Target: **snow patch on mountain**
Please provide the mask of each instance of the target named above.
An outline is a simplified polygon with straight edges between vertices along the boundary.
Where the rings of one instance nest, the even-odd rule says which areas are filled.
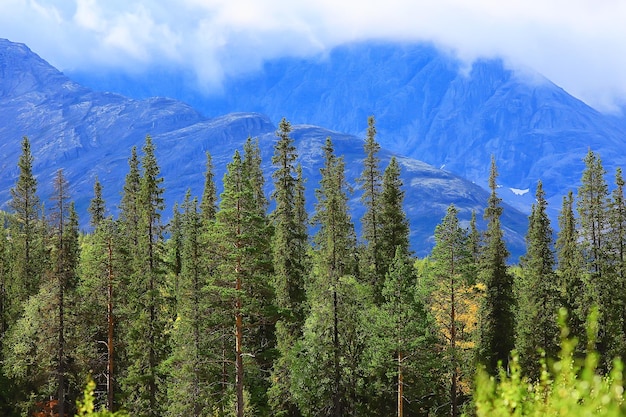
[[[528,193],[531,190],[528,188],[525,189],[509,188],[512,193],[518,196],[522,196]]]

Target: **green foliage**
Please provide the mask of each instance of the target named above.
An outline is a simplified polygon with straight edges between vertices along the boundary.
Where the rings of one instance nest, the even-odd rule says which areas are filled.
[[[302,184],[301,173],[294,164],[297,158],[296,149],[290,136],[291,124],[283,118],[276,133],[279,139],[276,143],[272,162],[276,168],[273,174],[274,190],[272,196],[277,205],[271,216],[274,232],[272,242],[273,266],[273,285],[275,293],[275,303],[281,317],[276,326],[275,332],[277,343],[278,357],[274,364],[271,377],[272,385],[269,392],[270,404],[275,415],[298,415],[297,407],[290,391],[292,351],[297,340],[302,334],[306,298],[304,286],[307,258],[307,236],[305,218],[299,216],[300,204],[304,205],[304,201],[299,201]]]
[[[502,213],[501,200],[497,195],[497,172],[495,160],[492,156],[489,184],[491,192],[484,215],[488,223],[483,242],[478,270],[479,274],[478,280],[485,286],[485,292],[481,305],[479,316],[479,334],[477,350],[478,362],[485,365],[488,372],[495,374],[499,362],[506,364],[510,353],[514,346],[514,311],[515,299],[513,293],[513,279],[507,270],[506,260],[509,255],[504,242],[500,219]]]
[[[441,364],[439,350],[434,348],[437,343],[436,325],[432,316],[427,310],[424,300],[417,283],[417,274],[408,257],[399,247],[386,275],[382,292],[383,301],[380,306],[373,304],[364,311],[362,321],[370,324],[365,327],[365,348],[361,365],[368,379],[365,385],[365,405],[368,412],[361,410],[364,415],[397,415],[399,406],[403,408],[405,415],[417,415],[434,406],[434,397],[439,396],[441,387]],[[398,390],[402,390],[402,404],[398,402]]]
[[[613,363],[612,371],[604,377],[598,371],[599,354],[589,350],[582,366],[575,358],[575,339],[566,339],[568,332],[564,326],[565,314],[563,309],[561,317],[562,335],[560,359],[550,367],[542,360],[541,375],[538,381],[529,380],[522,372],[517,356],[513,356],[508,373],[501,369],[497,379],[483,371],[478,374],[474,399],[477,417],[503,417],[508,416],[525,417],[562,416],[575,417],[600,416],[604,417],[621,416],[625,414],[623,378],[622,374],[623,366],[621,361],[617,360]],[[595,326],[593,317],[590,328]]]
[[[562,303],[569,313],[567,323],[571,334],[584,344],[586,334],[584,328],[585,319],[588,314],[589,307],[592,303],[592,295],[586,275],[583,269],[583,261],[582,254],[579,244],[579,234],[576,228],[576,220],[574,214],[574,194],[570,191],[567,196],[563,197],[562,209],[559,215],[559,230],[556,242],[557,264],[556,272],[558,277]]]
[[[554,271],[555,258],[553,250],[552,237],[553,233],[547,213],[547,203],[541,182],[537,184],[536,201],[532,208],[526,240],[527,250],[521,261],[522,272],[516,282],[516,293],[518,306],[516,320],[516,349],[520,356],[520,363],[525,373],[535,379],[539,377],[539,351],[550,357],[555,357],[558,351],[558,335],[557,316],[560,305],[560,295],[557,277]]]
[[[95,396],[94,392],[96,387],[96,383],[90,377],[83,393],[82,400],[77,401],[77,413],[75,417],[126,417],[130,415],[124,411],[119,411],[114,413],[103,409],[99,411],[95,411]]]

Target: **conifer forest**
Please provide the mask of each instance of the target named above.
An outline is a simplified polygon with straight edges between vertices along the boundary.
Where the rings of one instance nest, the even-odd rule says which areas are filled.
[[[587,404],[594,412],[612,406],[612,415],[624,415],[620,357],[626,356],[626,205],[622,172],[606,173],[598,154],[588,151],[579,187],[563,197],[557,225],[551,224],[542,183],[538,181],[526,237],[526,253],[519,259],[510,259],[500,221],[503,209],[497,193],[498,162],[492,157],[486,210],[461,223],[453,204],[434,231],[434,247],[428,257],[418,259],[411,253],[400,166],[394,157],[386,167],[380,166],[374,117],[369,117],[361,175],[356,184],[346,182],[343,157],[336,154],[330,136],[323,147],[324,161],[312,211],[306,212],[305,183],[288,121],[283,118],[277,131],[270,178],[264,178],[258,142],[250,137],[229,163],[221,184],[214,176],[211,155],[207,152],[202,196],[182,195],[171,216],[164,216],[164,183],[150,135],[141,149],[129,149],[128,168],[116,211],[102,199],[102,186],[96,179],[88,211],[90,227],[82,231],[63,170],[56,172],[53,198],[41,201],[28,137],[24,139],[8,210],[0,214],[0,416],[166,416],[368,416],[553,415],[552,403],[563,411],[564,396],[551,402],[560,391],[575,392],[572,408]],[[365,214],[359,219],[351,218],[352,190],[357,190]],[[264,194],[266,181],[271,182],[271,195]],[[478,218],[484,219],[485,230],[478,229]]]

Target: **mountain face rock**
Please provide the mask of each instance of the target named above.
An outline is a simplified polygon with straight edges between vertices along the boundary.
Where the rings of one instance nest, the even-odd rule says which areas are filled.
[[[22,45],[0,40],[0,150],[3,159],[0,168],[0,203],[5,209],[18,174],[17,163],[21,150],[21,138],[28,135],[35,160],[34,171],[38,178],[40,196],[44,202],[52,195],[52,181],[57,170],[64,169],[84,228],[88,223],[87,207],[93,195],[93,183],[97,177],[102,184],[104,197],[111,213],[116,214],[132,147],[136,146],[140,155],[146,134],[152,136],[164,180],[166,208],[164,219],[169,219],[173,203],[182,201],[187,190],[198,196],[202,193],[207,150],[212,154],[218,186],[235,150],[241,148],[248,137],[258,138],[268,180],[267,191],[271,189],[270,176],[277,117],[272,118],[258,113],[233,113],[209,118],[180,101],[164,98],[130,99],[118,94],[95,92],[72,81]],[[474,210],[481,216],[487,200],[487,192],[479,186],[450,173],[383,148],[380,154],[382,171],[393,155],[397,156],[401,165],[406,194],[405,208],[410,219],[412,247],[420,257],[426,255],[432,246],[434,229],[444,216],[448,205],[453,203],[460,209],[460,218],[467,222]],[[323,159],[322,146],[327,136],[332,138],[338,155],[343,155],[346,161],[347,177],[351,182],[360,175],[364,156],[362,138],[315,126],[294,124],[293,134],[307,180],[306,188],[309,208],[315,206],[314,191],[318,186]],[[506,205],[503,223],[514,262],[523,251],[527,220],[526,215]],[[360,193],[357,189],[352,197],[355,208],[353,214],[357,228],[362,211],[358,203]],[[366,120],[367,111],[358,114]]]
[[[538,74],[507,69],[500,60],[479,60],[469,67],[452,57],[427,44],[394,44],[369,42],[338,47],[325,56],[308,59],[284,58],[267,62],[261,71],[226,80],[222,92],[203,96],[184,88],[169,92],[191,103],[204,114],[213,115],[245,110],[263,113],[275,121],[284,116],[295,123],[314,124],[363,137],[367,126],[367,116],[376,115],[380,143],[390,150],[444,169],[483,186],[487,184],[491,155],[495,156],[499,169],[504,200],[526,212],[530,211],[537,181],[542,180],[554,221],[563,196],[579,184],[584,165],[582,160],[589,148],[600,154],[609,175],[613,175],[617,166],[625,166],[626,118],[599,113]],[[116,78],[112,82],[75,74],[87,84],[123,92],[142,80]],[[149,92],[157,94],[158,83]],[[524,194],[510,190],[531,190]],[[161,77],[177,77],[160,73]]]

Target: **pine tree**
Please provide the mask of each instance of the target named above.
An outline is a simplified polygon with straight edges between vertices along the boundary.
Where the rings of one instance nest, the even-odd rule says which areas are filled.
[[[366,300],[354,299],[364,290],[355,282],[356,262],[355,258],[356,238],[348,210],[348,200],[343,159],[335,156],[331,139],[327,138],[324,148],[325,159],[320,186],[316,191],[317,203],[313,220],[320,227],[314,238],[315,247],[312,282],[307,291],[311,309],[305,326],[302,350],[294,366],[298,369],[294,374],[297,390],[294,394],[297,398],[300,409],[306,415],[322,415],[342,416],[355,412],[355,407],[359,357],[361,351],[359,318],[354,308],[362,305]],[[300,362],[306,360],[306,365]]]
[[[207,150],[206,155],[206,161],[205,180],[203,193],[200,208],[204,222],[213,221],[217,210],[217,194],[214,176],[214,169],[211,155]]]
[[[405,193],[402,189],[403,185],[400,175],[400,167],[395,157],[392,157],[389,164],[384,172],[383,178],[381,198],[380,227],[380,255],[381,268],[386,271],[391,263],[395,256],[395,252],[399,249],[404,255],[409,256],[409,240],[410,234],[409,223],[403,208],[404,198]]]
[[[472,280],[469,274],[472,261],[467,242],[468,238],[466,231],[460,227],[457,210],[452,204],[448,209],[445,217],[435,230],[435,244],[431,256],[434,263],[433,274],[435,288],[431,296],[434,314],[444,340],[443,349],[450,382],[449,388],[450,410],[450,416],[459,416],[460,381],[463,366],[468,360],[467,352],[463,348],[472,337],[471,330],[465,327],[461,317],[468,317],[473,301],[473,294],[470,284]]]
[[[11,189],[11,199],[9,206],[13,212],[13,221],[11,233],[14,256],[12,278],[6,290],[9,302],[7,313],[10,321],[14,321],[20,313],[21,304],[30,296],[38,292],[41,275],[46,263],[43,257],[43,232],[40,200],[37,195],[37,181],[33,172],[33,163],[34,159],[31,153],[29,138],[24,137],[22,143],[22,153],[18,161],[19,175],[15,187]]]
[[[230,288],[222,290],[222,296],[228,297],[229,303],[233,308],[235,335],[235,410],[237,416],[243,416],[245,403],[244,394],[246,386],[251,394],[260,395],[260,390],[264,393],[267,387],[259,389],[264,384],[255,374],[255,370],[262,369],[267,366],[265,352],[262,347],[267,345],[266,330],[271,312],[272,293],[268,285],[268,278],[271,272],[270,234],[263,205],[259,204],[258,179],[254,174],[261,165],[246,165],[237,151],[224,176],[224,191],[221,196],[220,206],[216,216],[216,228],[223,258],[219,264],[218,273]],[[244,358],[250,355],[254,359],[244,370]],[[263,402],[254,396],[251,401],[257,406]],[[243,380],[248,374],[248,381]]]
[[[137,153],[136,147],[131,148],[131,155],[128,162],[129,166],[129,171],[125,178],[122,197],[120,205],[120,212],[119,217],[126,230],[129,240],[133,246],[137,246],[139,241],[140,204],[139,199],[141,175],[140,168],[140,162]]]
[[[213,415],[214,408],[211,399],[212,390],[211,386],[213,382],[209,378],[215,376],[215,372],[210,372],[214,358],[206,329],[207,315],[207,304],[202,292],[207,282],[207,277],[202,258],[204,252],[201,239],[202,227],[202,215],[198,207],[197,199],[192,199],[188,191],[182,207],[181,222],[181,236],[183,237],[181,259],[181,270],[179,280],[179,300],[176,318],[171,337],[172,353],[168,362],[170,370],[168,388],[168,415],[177,416],[192,416],[196,417]]]
[[[72,279],[71,275],[75,273],[77,256],[69,249],[73,246],[77,246],[77,236],[75,245],[69,242],[68,233],[65,229],[66,223],[69,216],[69,203],[68,184],[62,170],[58,170],[54,182],[55,194],[54,198],[53,229],[54,259],[54,269],[52,274],[56,282],[57,308],[57,355],[56,362],[58,411],[59,415],[65,415],[66,397],[66,366],[67,362],[66,341],[66,300],[68,287]]]
[[[571,190],[563,200],[562,207],[559,216],[559,230],[556,242],[557,265],[556,272],[558,277],[562,304],[568,312],[568,320],[567,324],[571,335],[579,340],[578,346],[583,349],[586,344],[586,335],[585,324],[592,301],[591,296],[587,288],[587,281],[583,273],[583,260],[579,245],[579,235],[576,226],[576,219],[574,215],[574,198]]]
[[[253,196],[258,205],[260,211],[263,213],[267,213],[268,202],[264,192],[264,187],[265,183],[264,174],[261,165],[261,154],[258,139],[253,139],[249,136],[244,145],[244,151],[242,164],[246,176],[248,177],[253,190]]]
[[[165,304],[162,293],[163,281],[162,256],[162,235],[161,212],[164,206],[162,180],[154,152],[154,146],[150,136],[146,136],[141,164],[144,174],[140,177],[138,193],[134,199],[137,209],[137,243],[134,256],[130,290],[131,294],[130,311],[128,354],[130,362],[123,384],[128,395],[127,406],[134,413],[152,416],[162,415],[164,388],[161,383],[164,376],[159,366],[161,362],[167,356],[165,334]],[[133,182],[127,180],[127,184],[138,185]],[[131,174],[136,164],[132,163]],[[132,222],[125,222],[132,227]],[[133,239],[132,233],[128,236]]]
[[[104,220],[106,212],[105,206],[105,202],[102,195],[102,185],[96,177],[94,184],[94,197],[91,201],[87,211],[91,214],[90,223],[92,227],[97,228],[100,223]]]
[[[540,360],[542,351],[548,358],[556,359],[559,351],[560,335],[557,319],[560,302],[559,287],[554,269],[555,265],[555,257],[553,247],[553,233],[547,213],[547,203],[541,181],[538,181],[536,193],[536,202],[532,208],[526,240],[527,251],[521,260],[522,273],[516,285],[518,305],[516,321],[516,349],[520,357],[520,363],[526,375],[535,379],[539,378],[541,370]]]
[[[615,176],[615,186],[609,206],[609,220],[610,230],[608,246],[612,272],[615,280],[614,287],[617,291],[613,299],[614,308],[619,311],[612,312],[622,324],[622,334],[626,336],[626,202],[624,198],[624,188],[625,182],[623,178],[621,168],[617,168]],[[625,357],[626,353],[624,345],[619,353],[620,357]]]
[[[76,315],[78,322],[76,326],[79,354],[77,361],[82,369],[90,370],[97,385],[98,403],[105,404],[108,411],[115,411],[120,401],[119,379],[129,365],[126,355],[126,345],[128,341],[126,337],[130,332],[128,328],[131,316],[128,307],[129,302],[127,277],[132,276],[130,252],[127,248],[127,237],[120,222],[107,216],[92,233],[83,237],[78,277]]]
[[[366,410],[360,410],[360,414],[373,415],[417,415],[424,404],[419,401],[433,392],[433,387],[437,385],[441,374],[435,368],[437,353],[434,322],[428,313],[418,284],[417,273],[411,264],[411,260],[399,247],[386,275],[382,291],[383,303],[379,306],[373,305],[363,324],[366,334],[365,367],[371,369],[366,384]]]
[[[382,219],[381,213],[382,209],[381,204],[382,183],[383,179],[379,167],[380,160],[377,156],[381,146],[376,142],[375,118],[371,115],[368,119],[368,126],[366,138],[364,144],[364,149],[366,156],[363,162],[363,170],[358,181],[362,190],[361,201],[366,211],[361,219],[362,228],[363,252],[362,260],[364,264],[361,270],[362,276],[373,286],[376,299],[381,300],[380,294],[384,281],[384,276],[386,272],[383,268],[383,263],[381,249],[381,237]]]
[[[479,316],[479,337],[477,349],[478,360],[485,368],[488,373],[495,375],[500,362],[505,369],[508,363],[509,355],[514,346],[514,312],[513,279],[507,270],[506,261],[508,254],[503,237],[500,219],[502,213],[501,200],[497,195],[497,171],[494,157],[492,156],[489,182],[490,194],[484,216],[488,223],[487,230],[484,235],[484,244],[481,251],[481,257],[479,265],[479,280],[485,287],[485,294],[482,301]]]
[[[304,318],[305,295],[304,284],[306,249],[306,226],[298,216],[299,178],[295,164],[297,155],[293,140],[289,135],[291,131],[291,124],[283,118],[276,133],[279,139],[276,143],[272,162],[276,168],[273,174],[274,190],[272,197],[277,204],[271,216],[274,232],[272,243],[274,276],[275,301],[282,318],[276,323],[276,336],[279,355],[272,371],[272,385],[269,395],[274,415],[296,416],[300,414],[290,392],[290,362],[295,343],[301,337]]]
[[[585,166],[581,181],[581,185],[578,190],[577,209],[579,216],[580,230],[586,262],[589,266],[590,273],[594,275],[594,280],[600,281],[607,266],[604,240],[606,236],[607,224],[608,186],[604,178],[606,172],[598,155],[589,150],[584,160]]]
[[[589,282],[593,295],[593,300],[599,307],[600,315],[598,341],[598,350],[603,357],[605,366],[611,366],[612,358],[621,353],[626,345],[626,337],[623,332],[623,322],[621,302],[614,294],[619,294],[622,288],[612,268],[609,255],[610,227],[608,216],[609,195],[608,186],[604,177],[606,173],[599,156],[589,150],[584,160],[585,166],[578,191],[577,207],[582,251],[586,270],[589,275]]]
[[[7,336],[5,341],[6,361],[11,364],[4,370],[19,385],[23,394],[32,395],[20,405],[24,412],[33,407],[33,399],[45,401],[54,398],[57,413],[63,416],[66,410],[71,411],[73,402],[78,394],[70,382],[76,380],[78,371],[73,365],[75,353],[71,347],[73,343],[72,331],[73,326],[72,315],[68,314],[67,307],[73,305],[75,300],[73,296],[76,284],[76,271],[79,253],[78,238],[78,220],[73,205],[69,204],[68,186],[62,170],[58,170],[54,182],[53,205],[51,215],[49,248],[51,261],[43,275],[39,291],[24,302],[23,312]]]

